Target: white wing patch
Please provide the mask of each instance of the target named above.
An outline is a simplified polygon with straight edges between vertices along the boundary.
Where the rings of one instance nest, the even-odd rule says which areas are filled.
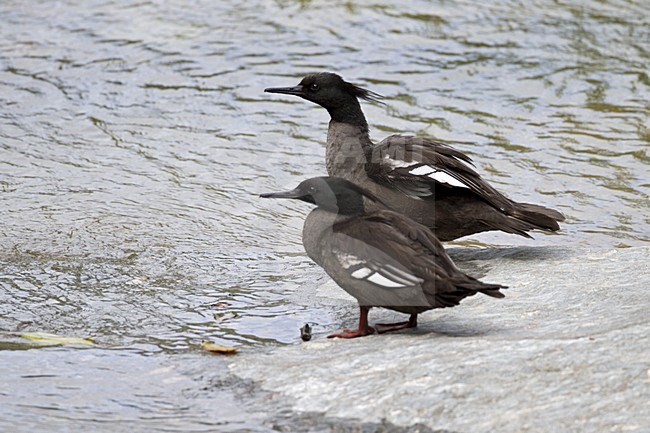
[[[409,171],[409,173],[414,175],[421,176],[428,175],[437,171],[433,168],[427,165],[421,165]]]
[[[427,165],[421,165],[409,171],[409,175],[410,174],[418,176],[426,176],[438,182],[447,184],[453,186],[466,188],[470,187],[448,174],[442,171]]]
[[[363,267],[358,269],[351,273],[352,277],[359,280],[366,280],[380,286],[391,288],[395,288],[406,287],[406,284],[390,279],[366,267]]]
[[[368,277],[367,280],[373,283],[384,287],[395,288],[406,287],[406,285],[397,282],[389,279],[383,276],[378,273],[374,273]]]
[[[356,279],[363,279],[367,277],[373,273],[374,272],[370,269],[365,267],[358,269],[351,273],[351,276]]]
[[[439,171],[433,173],[428,176],[441,183],[446,183],[458,187],[469,188],[468,186],[446,173]]]
[[[357,256],[339,251],[334,251],[335,254],[342,267],[347,270],[356,269],[350,272],[350,276],[358,280],[365,280],[377,285],[388,288],[400,288],[419,284],[423,282],[424,280],[404,270],[398,268],[390,264],[380,265],[369,263]]]

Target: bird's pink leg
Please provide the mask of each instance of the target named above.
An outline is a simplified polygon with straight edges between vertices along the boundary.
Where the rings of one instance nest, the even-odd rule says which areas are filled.
[[[417,327],[417,314],[411,314],[409,320],[404,322],[391,323],[383,324],[376,324],[377,332],[381,334],[382,333],[394,331],[408,328],[412,328]]]
[[[365,336],[374,333],[375,331],[372,327],[368,326],[368,317],[369,307],[360,306],[360,315],[358,327],[358,330],[344,329],[342,332],[329,335],[328,338],[353,338]]]

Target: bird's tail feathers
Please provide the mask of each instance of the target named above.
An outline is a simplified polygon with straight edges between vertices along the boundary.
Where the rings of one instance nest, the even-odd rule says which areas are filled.
[[[514,218],[525,222],[529,224],[534,228],[549,231],[556,231],[560,229],[558,222],[564,221],[565,217],[558,211],[538,205],[527,203],[517,203],[511,214]]]
[[[463,289],[482,293],[488,296],[496,298],[503,298],[506,296],[500,292],[500,289],[505,289],[508,287],[503,285],[498,284],[484,283],[469,276],[466,280],[455,283],[455,287]]]

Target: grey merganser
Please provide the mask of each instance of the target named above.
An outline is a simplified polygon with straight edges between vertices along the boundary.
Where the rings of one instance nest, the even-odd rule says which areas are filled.
[[[316,73],[305,77],[296,87],[268,88],[264,92],[295,95],[324,107],[330,114],[326,151],[326,166],[329,175],[347,179],[369,191],[387,204],[432,229],[440,240],[447,241],[480,232],[498,230],[531,238],[527,231],[537,229],[548,231],[559,231],[558,221],[564,221],[564,216],[555,210],[533,204],[514,202],[497,191],[476,172],[469,157],[447,145],[424,137],[393,135],[376,144],[370,140],[367,122],[358,100],[379,101],[380,95],[346,82],[338,75],[331,73]]]
[[[262,194],[261,197],[298,199],[318,206],[305,219],[302,237],[304,247],[309,257],[322,267],[337,284],[356,299],[361,307],[358,330],[345,330],[328,337],[352,338],[367,335],[375,331],[368,324],[368,312],[371,307],[381,307],[411,315],[409,321],[398,323],[376,325],[378,333],[417,326],[417,314],[431,309],[456,306],[463,299],[479,292],[495,298],[505,297],[499,290],[506,287],[498,284],[486,284],[465,274],[455,266],[431,230],[402,214],[386,209],[365,210],[369,203],[375,208],[382,206],[381,200],[373,194],[346,180],[334,177],[316,177],[304,181],[292,191]]]

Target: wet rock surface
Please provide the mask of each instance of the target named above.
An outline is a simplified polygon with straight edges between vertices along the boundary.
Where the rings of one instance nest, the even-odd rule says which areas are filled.
[[[329,283],[307,291],[295,302],[319,303],[343,311],[341,322],[315,326],[314,340],[261,353],[244,354],[230,364],[230,371],[291,403],[291,410],[301,414],[320,413],[330,419],[355,419],[365,424],[388,423],[396,428],[413,426],[413,431],[444,430],[468,432],[563,431],[647,431],[650,425],[650,412],[646,404],[650,396],[649,323],[648,317],[650,278],[648,265],[649,247],[606,250],[576,250],[544,248],[520,248],[483,250],[453,249],[451,254],[460,267],[486,281],[508,284],[505,300],[477,296],[467,299],[457,308],[423,313],[418,329],[351,340],[327,340],[324,335],[343,326],[355,326],[356,305],[342,290]],[[394,313],[377,309],[371,311],[370,323],[398,317]]]

